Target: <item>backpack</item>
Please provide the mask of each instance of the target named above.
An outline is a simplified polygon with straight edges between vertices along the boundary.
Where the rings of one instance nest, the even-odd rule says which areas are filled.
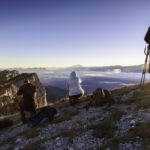
[[[103,105],[104,104],[109,102],[113,102],[113,100],[112,95],[110,91],[106,89],[97,88],[93,93],[92,97],[91,95],[91,100],[89,104],[90,106],[94,106],[94,107]]]
[[[109,90],[105,89],[102,91],[104,91],[106,102],[114,102],[114,100],[112,94]]]
[[[90,102],[90,105],[93,106],[97,106],[102,105],[105,101],[105,94],[103,90],[104,89],[98,88],[92,93],[94,94],[90,97],[92,98]]]
[[[147,44],[150,44],[150,27],[149,27],[144,39]]]
[[[13,124],[13,120],[9,119],[0,119],[0,129],[12,126]]]
[[[39,124],[42,120],[47,119],[50,121],[52,121],[53,120],[55,115],[57,114],[57,110],[55,108],[48,106],[41,108],[38,113],[37,113],[33,116],[28,119],[29,122],[32,127],[33,127]]]

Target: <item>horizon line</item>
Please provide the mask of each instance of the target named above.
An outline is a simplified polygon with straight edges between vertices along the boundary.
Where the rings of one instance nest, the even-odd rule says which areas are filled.
[[[144,64],[138,64],[124,65],[120,65],[116,64],[118,65],[98,65],[92,66],[94,65],[90,66],[78,65],[64,66],[65,67],[59,66],[54,67],[50,66],[43,66],[39,67],[35,66],[27,67],[20,67],[22,66],[16,67],[17,66],[13,67],[0,67],[0,69],[11,69],[15,68],[20,69],[18,68],[23,69],[28,69],[26,68],[30,69],[35,68],[36,69],[43,68],[47,69],[45,68],[51,68],[55,69],[59,68],[57,69],[65,68],[78,67],[82,67],[86,68],[91,67],[104,67],[119,66],[125,67],[128,66],[139,66]]]

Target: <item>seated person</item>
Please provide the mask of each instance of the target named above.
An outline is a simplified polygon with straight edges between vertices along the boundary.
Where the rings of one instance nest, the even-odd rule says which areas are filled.
[[[77,99],[83,95],[84,95],[84,91],[81,86],[81,82],[82,82],[80,78],[78,77],[77,76],[75,72],[73,72],[75,71],[71,72],[70,76],[67,82],[67,86],[69,91],[69,101],[72,106],[75,102],[76,104]]]

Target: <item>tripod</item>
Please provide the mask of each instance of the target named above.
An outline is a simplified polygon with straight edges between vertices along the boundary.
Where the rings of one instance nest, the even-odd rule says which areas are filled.
[[[144,87],[145,78],[146,70],[147,72],[147,67],[148,65],[148,71],[150,74],[150,46],[149,44],[146,48],[145,46],[144,53],[146,55],[145,62],[142,74],[140,85],[143,87]],[[149,59],[149,63],[148,62]],[[147,64],[147,63],[148,63],[148,64]]]

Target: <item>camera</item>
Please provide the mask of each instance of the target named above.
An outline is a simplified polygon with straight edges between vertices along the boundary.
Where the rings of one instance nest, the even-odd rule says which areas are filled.
[[[147,44],[150,44],[150,27],[149,27],[144,39]]]

